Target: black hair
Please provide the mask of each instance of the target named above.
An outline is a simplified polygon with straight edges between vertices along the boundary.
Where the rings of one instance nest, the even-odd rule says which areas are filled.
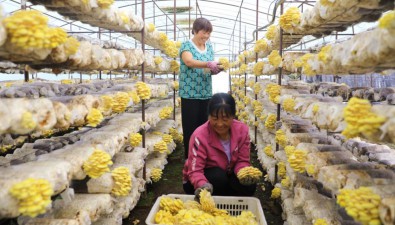
[[[217,93],[212,96],[212,97],[208,104],[208,115],[212,116],[217,117],[219,113],[223,113],[228,117],[235,117],[236,111],[235,101],[231,94],[223,93]]]
[[[202,17],[195,19],[195,20],[193,24],[192,30],[192,34],[196,34],[197,33],[201,30],[203,30],[211,33],[213,29],[210,21]]]

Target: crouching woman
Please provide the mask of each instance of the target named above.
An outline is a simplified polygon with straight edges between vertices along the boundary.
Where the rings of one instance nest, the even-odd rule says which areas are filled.
[[[260,179],[262,174],[258,169],[250,167],[250,145],[249,130],[248,126],[239,121],[235,120],[235,100],[231,95],[224,93],[218,93],[213,95],[208,105],[208,121],[196,129],[190,138],[188,159],[185,163],[183,171],[183,187],[186,194],[195,194],[198,199],[201,189],[206,189],[214,195],[227,196],[252,196],[256,189],[256,184]],[[239,173],[244,169],[252,169],[261,174],[245,172]]]

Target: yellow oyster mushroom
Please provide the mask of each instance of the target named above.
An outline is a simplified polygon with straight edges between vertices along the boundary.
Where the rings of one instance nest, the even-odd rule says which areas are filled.
[[[264,149],[264,153],[268,156],[270,157],[274,157],[274,153],[271,145],[267,145]]]
[[[77,52],[80,45],[80,43],[76,38],[72,37],[68,37],[66,42],[64,44],[65,52],[67,56],[73,55]]]
[[[177,73],[180,69],[180,65],[177,60],[172,60],[170,63],[170,69],[172,72],[176,72]]]
[[[220,57],[219,59],[219,63],[223,66],[224,70],[228,70],[230,67],[230,63],[228,59],[224,57]]]
[[[184,204],[182,200],[180,199],[174,199],[166,196],[162,196],[159,203],[160,207],[160,209],[162,209],[169,212],[173,215],[177,213],[181,210],[184,209]]]
[[[30,130],[35,128],[37,125],[37,124],[33,118],[33,115],[29,112],[23,112],[21,120],[21,122],[20,122],[22,127]]]
[[[285,178],[281,180],[281,185],[286,188],[290,188],[291,184],[290,178],[287,176],[285,176]]]
[[[212,197],[210,192],[209,192],[205,189],[203,189],[200,193],[200,199],[201,209],[206,212],[210,212],[214,210],[215,208],[215,203],[213,198]]]
[[[159,224],[174,225],[172,224],[176,221],[175,220],[173,216],[169,211],[163,210],[159,210],[155,215],[155,223]]]
[[[256,43],[256,45],[254,47],[254,52],[258,53],[258,52],[266,50],[266,49],[268,45],[266,40],[264,39],[259,39]]]
[[[137,89],[137,93],[140,98],[140,99],[145,100],[146,100],[150,99],[151,95],[151,91],[150,87],[145,83],[140,81],[135,84],[135,85]]]
[[[126,167],[116,167],[111,173],[112,177],[114,181],[114,185],[112,191],[110,192],[116,196],[126,196],[130,193],[132,186],[132,182],[130,172],[128,168]]]
[[[269,54],[268,59],[270,64],[275,67],[281,67],[282,65],[282,57],[280,55],[278,50],[274,50]]]
[[[294,112],[295,110],[296,103],[294,99],[290,98],[288,98],[284,100],[283,103],[283,107],[285,111],[290,112]]]
[[[287,139],[285,134],[283,130],[279,129],[281,130],[277,130],[276,132],[275,139],[276,143],[278,143],[281,147],[285,147],[287,143]]]
[[[278,170],[277,174],[280,178],[284,178],[286,175],[286,167],[284,162],[280,162],[276,165],[278,165]]]
[[[106,95],[102,95],[101,97],[100,95],[101,102],[102,100],[102,106],[101,104],[100,110],[103,112],[107,112],[111,110],[115,102],[115,101],[112,96]]]
[[[327,63],[328,61],[329,55],[327,54],[331,51],[332,47],[331,45],[326,45],[328,46],[324,46],[320,51],[318,54],[318,59],[324,63]]]
[[[170,144],[172,141],[173,143],[173,137],[169,134],[163,134],[162,137],[162,139],[165,143]]]
[[[266,34],[266,38],[269,40],[274,40],[276,36],[276,34],[280,33],[279,32],[278,25],[276,25],[272,24],[274,25],[270,25],[267,30]]]
[[[161,169],[157,168],[153,168],[152,170],[151,168],[151,179],[153,182],[157,182],[161,179],[162,175],[162,173],[163,173]]]
[[[276,186],[273,190],[272,189],[271,198],[275,199],[280,197],[281,195],[281,189],[277,187]]]
[[[356,137],[362,135],[370,137],[379,131],[379,129],[386,120],[385,118],[379,116],[372,112],[371,105],[369,101],[364,99],[359,99],[353,96],[349,101],[343,112],[344,118],[347,124],[345,128],[342,133],[346,138],[351,138]]]
[[[9,190],[10,195],[18,200],[18,209],[20,213],[24,216],[35,217],[46,212],[47,207],[51,204],[51,197],[54,193],[52,186],[46,179],[42,179],[29,178],[21,182],[14,184]]]
[[[327,221],[324,219],[323,219],[319,218],[321,219],[316,219],[313,224],[314,225],[329,225]]]
[[[138,147],[142,141],[142,135],[138,133],[134,133],[130,134],[130,145],[133,147]]]
[[[159,113],[159,118],[161,119],[165,119],[169,118],[171,114],[173,111],[173,107],[163,107]]]
[[[154,144],[154,151],[156,151],[162,153],[168,152],[168,148],[166,142],[162,141],[160,141]]]
[[[386,29],[394,29],[395,27],[395,11],[393,10],[392,10],[388,12],[382,15],[382,16],[379,20],[379,28]]]
[[[95,108],[92,108],[89,112],[86,118],[87,120],[88,126],[95,127],[100,124],[103,120],[103,116],[100,110]]]
[[[155,64],[157,65],[163,62],[163,58],[159,56],[156,56],[154,59]]]
[[[282,29],[283,28],[285,31],[290,32],[291,32],[294,27],[300,24],[301,20],[301,13],[299,9],[300,8],[294,7],[289,7],[286,12],[282,15],[280,17],[279,23]]]
[[[114,101],[112,109],[113,112],[118,113],[124,112],[126,109],[130,100],[128,93],[124,92],[119,92],[113,97]]]
[[[267,129],[273,129],[275,128],[275,124],[277,119],[275,118],[277,118],[276,115],[272,114],[269,114],[266,119],[265,122],[265,124],[264,124]]]
[[[257,76],[263,75],[264,62],[260,61],[261,62],[258,62],[254,65],[253,70],[254,75]]]
[[[97,4],[98,4],[100,8],[105,9],[111,8],[110,7],[114,2],[114,0],[97,0]]]
[[[286,154],[286,155],[288,159],[290,155],[295,151],[295,147],[293,146],[286,146],[285,145],[284,150]]]
[[[155,29],[156,29],[154,24],[153,23],[149,23],[147,27],[147,31],[151,33],[155,31]]]
[[[110,170],[109,166],[113,164],[113,163],[109,154],[101,150],[97,149],[95,149],[91,156],[84,162],[83,167],[84,172],[90,177],[93,178],[97,178],[104,174],[105,172],[109,172]]]
[[[363,225],[380,224],[379,212],[378,208],[381,201],[381,197],[373,192],[371,188],[367,187],[361,187],[357,189],[341,189],[337,197],[337,203],[342,207],[344,207],[348,215],[352,217]]]
[[[304,173],[305,171],[306,163],[305,165],[307,152],[304,150],[295,149],[290,155],[288,159],[288,161],[292,169],[300,173]]]
[[[138,95],[136,90],[132,90],[134,91],[129,91],[128,94],[130,98],[131,96],[133,103],[134,105],[135,103],[135,105],[139,103],[141,102],[139,101],[141,101],[139,96]]]

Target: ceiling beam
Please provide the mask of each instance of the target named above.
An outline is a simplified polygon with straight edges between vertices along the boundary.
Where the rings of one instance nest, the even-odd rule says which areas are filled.
[[[203,18],[204,16],[217,18],[222,19],[224,19],[232,21],[238,22],[237,17],[236,20],[231,18],[223,17],[215,15],[209,14],[202,14]],[[255,23],[243,22],[242,20],[243,25],[244,24],[250,25],[255,27],[256,26]],[[155,17],[153,16],[149,16],[151,17],[147,17],[144,19],[152,19]],[[163,15],[159,15],[155,16],[156,18],[159,17],[164,16],[166,15],[161,14]]]
[[[245,0],[242,0],[239,7],[238,13],[235,20],[233,21],[235,21],[232,33],[230,36],[228,45],[230,45],[231,40],[234,35],[235,28],[238,21],[237,19],[239,18],[241,12],[241,8],[244,1]],[[254,25],[255,27],[255,24]]]
[[[219,4],[224,5],[236,7],[240,7],[241,6],[236,5],[227,3],[220,2],[209,0],[198,0],[202,2],[207,2]],[[255,12],[257,10],[244,7],[241,7],[242,8],[240,9],[247,10]],[[272,14],[259,11],[258,13],[265,15],[273,16],[272,15]]]

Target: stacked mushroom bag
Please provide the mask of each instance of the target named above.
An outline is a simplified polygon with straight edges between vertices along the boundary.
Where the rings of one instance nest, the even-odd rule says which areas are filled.
[[[2,106],[1,113],[4,117],[9,119],[5,120],[1,127],[0,133],[7,133],[26,134],[31,132],[34,130],[47,130],[53,127],[56,123],[56,116],[55,112],[54,107],[51,101],[47,99],[1,99],[0,103]]]
[[[393,3],[386,1],[381,1],[377,0],[371,1],[358,1],[354,0],[345,2],[341,1],[332,1],[325,0],[321,1],[317,1],[313,8],[309,8],[300,13],[296,8],[294,11],[295,18],[299,18],[297,22],[292,24],[289,26],[283,26],[283,29],[287,32],[299,34],[311,34],[315,35],[328,34],[333,30],[340,31],[346,30],[347,26],[359,21],[371,22],[377,20],[382,12],[393,8]],[[327,24],[331,24],[331,30],[328,30]]]
[[[119,31],[137,31],[141,30],[143,26],[143,22],[142,18],[138,16],[133,14],[130,10],[121,10],[116,7],[112,6],[113,2],[112,0],[107,1],[99,0],[100,1],[92,0],[87,1],[75,0],[68,1],[62,0],[49,1],[35,0],[30,1],[35,4],[40,4],[44,5],[47,9],[51,10],[56,11],[62,15],[68,17],[72,19],[81,21],[89,24],[93,26],[98,26],[109,29]]]
[[[44,16],[41,12],[30,10],[32,11],[19,11],[8,17],[3,20],[3,23],[7,33],[7,41],[1,48],[7,58],[11,58],[12,61],[22,61],[43,60],[50,54],[53,49],[67,41],[67,34],[62,28],[52,28],[48,27],[48,18]]]
[[[3,24],[4,17],[3,12],[3,10],[1,6],[0,7],[0,47],[6,42],[7,36],[6,29]]]
[[[11,218],[23,215],[34,217],[47,211],[51,206],[51,196],[54,194],[58,194],[68,186],[71,176],[70,170],[71,166],[69,162],[60,159],[58,160],[54,159],[50,161],[40,161],[30,162],[1,169],[0,182],[1,189],[0,193],[2,201],[0,213],[0,218]]]
[[[126,50],[104,49],[101,45],[93,44],[88,41],[83,41],[73,44],[72,41],[67,42],[67,43],[71,42],[70,45],[74,45],[74,47],[68,47],[68,49],[61,49],[59,48],[55,49],[59,52],[52,52],[48,60],[52,59],[52,63],[64,63],[66,64],[53,65],[55,66],[71,68],[83,70],[107,70],[130,69],[136,68],[139,65],[144,61],[144,56],[141,50],[130,49]],[[54,58],[58,58],[57,60],[53,60]],[[63,57],[58,56],[63,54]],[[39,62],[35,63],[39,65]]]
[[[391,68],[391,66],[395,60],[392,53],[395,39],[393,37],[394,27],[392,24],[394,11],[389,11],[380,18],[378,27],[372,30],[361,33],[354,36],[350,39],[344,42],[323,47],[319,54],[307,54],[303,57],[302,57],[304,73],[312,75],[319,74],[360,74],[375,71],[380,71],[386,68]]]
[[[121,52],[123,52],[126,58],[126,63],[125,67],[131,69],[136,67],[137,66],[141,65],[144,61],[144,55],[141,49],[131,49],[127,50],[121,50]]]

